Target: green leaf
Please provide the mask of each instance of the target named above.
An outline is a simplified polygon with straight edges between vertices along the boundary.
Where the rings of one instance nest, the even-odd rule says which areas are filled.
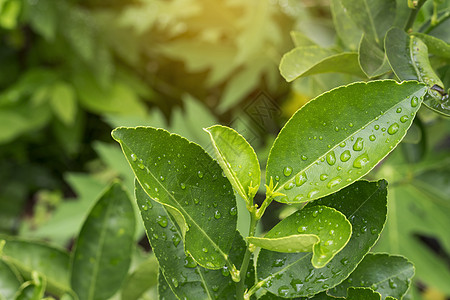
[[[322,48],[318,46],[307,46],[296,48],[285,54],[280,63],[280,71],[282,76],[289,82],[290,82],[298,78],[316,74],[333,72],[346,73],[365,78],[366,77],[359,66],[357,53],[351,52],[337,53],[332,50]]]
[[[419,38],[426,44],[428,49],[429,53],[433,54],[437,56],[445,58],[450,59],[450,44],[449,44],[442,40],[433,36],[422,33],[413,33],[413,35]]]
[[[314,202],[309,203],[306,207],[328,206],[339,210],[351,223],[353,232],[350,240],[347,244],[324,268],[316,269],[311,263],[312,253],[285,253],[273,252],[262,249],[258,257],[257,267],[258,285],[277,295],[284,297],[290,297],[309,296],[329,289],[341,283],[357,266],[378,238],[386,219],[386,202],[387,190],[385,181],[374,182],[358,181],[352,185],[334,194]]]
[[[399,256],[390,256],[387,254],[368,254],[348,278],[338,286],[328,291],[328,294],[339,297],[346,297],[348,287],[369,287],[382,295],[383,299],[388,296],[401,299],[408,289],[412,278],[414,275],[414,268],[413,264],[403,257]]]
[[[291,38],[294,43],[294,45],[297,47],[312,46],[319,46],[301,31],[291,31],[290,34]]]
[[[382,44],[385,33],[393,23],[395,18],[395,1],[389,0],[369,1],[371,0],[341,0],[342,5],[350,17],[360,29],[362,29],[365,34],[370,40],[374,40],[378,44]]]
[[[232,298],[236,291],[236,286],[231,277],[229,267],[225,266],[220,270],[208,270],[203,268],[194,261],[191,256],[184,251],[184,244],[182,240],[182,233],[165,206],[153,200],[149,197],[138,183],[136,183],[136,198],[141,211],[142,218],[147,231],[147,235],[159,264],[161,272],[159,282],[160,299],[162,290],[166,292],[164,285],[171,289],[175,295],[181,299],[213,299],[217,297],[220,299],[225,299]],[[228,254],[231,261],[239,269],[246,249],[245,243],[239,233],[235,232],[233,244]],[[254,280],[254,272],[251,267],[250,272],[250,276],[246,278],[249,285],[253,284]],[[161,284],[162,276],[165,282],[162,286]]]
[[[71,284],[73,289],[81,299],[106,299],[113,295],[119,288],[127,273],[131,260],[135,228],[135,219],[133,207],[127,194],[120,183],[115,182],[102,195],[90,212],[79,234],[73,255],[71,269]]]
[[[121,290],[121,298],[129,300],[136,300],[140,299],[145,292],[152,287],[157,285],[157,278],[159,267],[156,259],[153,255],[142,263],[141,263],[133,273],[129,275],[125,281]]]
[[[140,184],[144,187],[147,194],[170,210],[182,232],[185,243],[185,250],[192,255],[199,264],[207,268],[218,269],[228,263],[227,254],[231,248],[237,221],[236,210],[236,203],[232,187],[228,180],[222,176],[222,169],[201,147],[179,136],[160,129],[145,127],[127,128],[121,127],[113,130],[112,135],[121,145],[123,151]]]
[[[255,152],[249,143],[241,135],[231,128],[217,125],[204,129],[210,136],[219,163],[233,187],[246,202],[250,206],[254,197],[259,187],[261,179],[261,174],[259,162]]]
[[[33,270],[41,274],[45,275],[47,284],[47,290],[56,295],[60,295],[70,290],[69,281],[69,256],[67,252],[50,246],[46,244],[11,238],[6,238],[6,244],[1,255],[1,259],[15,267],[26,280],[32,279]]]
[[[427,88],[415,82],[407,82],[400,84],[390,80],[365,83],[356,83],[338,88],[323,94],[311,101],[295,113],[282,129],[274,143],[270,152],[266,172],[266,182],[273,178],[278,185],[275,192],[285,193],[286,197],[275,197],[276,202],[297,203],[310,201],[338,191],[366,174],[397,145],[404,136],[420,106],[421,100]]]
[[[50,100],[50,104],[56,115],[61,121],[67,125],[73,124],[75,120],[77,111],[77,106],[75,92],[73,87],[63,82],[58,82],[53,86],[52,90],[52,94]]]
[[[392,28],[386,35],[385,45],[387,57],[392,68],[397,77],[401,80],[415,80],[426,83],[428,87],[428,92],[424,99],[423,103],[431,109],[446,116],[450,116],[450,109],[443,102],[443,97],[438,91],[431,89],[434,85],[444,89],[444,85],[431,66],[428,56],[428,49],[426,45],[422,40],[415,36],[409,36],[400,29],[396,28]]]
[[[332,0],[330,4],[331,4],[331,10],[335,29],[339,37],[342,41],[345,47],[353,50],[357,49],[361,39],[362,33],[356,25],[348,15],[347,11],[343,7],[340,0]]]
[[[450,278],[450,271],[443,258],[436,255],[435,251],[417,238],[417,234],[432,237],[438,240],[448,254],[450,250],[450,237],[448,233],[450,226],[450,221],[448,217],[450,213],[450,183],[450,161],[440,158],[438,167],[432,165],[432,160],[426,160],[422,163],[428,166],[428,170],[418,169],[412,169],[410,164],[389,160],[379,171],[378,176],[387,177],[393,184],[389,191],[388,213],[389,213],[385,231],[376,246],[375,250],[405,256],[414,263],[416,271],[415,279],[445,294],[450,294],[450,289],[447,278]]]
[[[19,288],[21,284],[21,281],[18,275],[13,271],[9,265],[2,260],[0,260],[0,298],[11,299],[12,299],[14,295]]]
[[[364,34],[361,39],[359,46],[358,53],[358,58],[361,68],[368,78],[373,78],[382,75],[390,71],[390,68],[383,49],[375,42],[371,40]]]
[[[287,253],[310,252],[314,252],[311,261],[312,265],[316,268],[322,268],[346,245],[350,238],[352,230],[350,223],[342,213],[332,208],[324,206],[318,206],[314,207],[307,207],[291,215],[280,222],[267,233],[264,238],[250,237],[246,239],[251,243],[268,250]]]

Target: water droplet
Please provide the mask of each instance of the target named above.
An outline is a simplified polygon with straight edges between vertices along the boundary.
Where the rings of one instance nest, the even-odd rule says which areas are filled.
[[[379,125],[375,125],[374,128],[376,130],[378,130],[380,126]]]
[[[215,211],[214,215],[215,219],[220,219],[221,217],[221,213],[219,211]]]
[[[307,230],[307,226],[302,226],[298,227],[297,231],[300,233],[302,233],[306,231]]]
[[[228,266],[225,266],[221,269],[222,275],[226,277],[230,275],[230,273],[228,269]]]
[[[167,227],[168,223],[167,217],[165,216],[161,216],[161,215],[157,217],[156,220],[159,225],[164,228]]]
[[[293,170],[292,168],[287,166],[286,168],[285,166],[283,173],[286,177],[290,176]]]
[[[338,184],[342,182],[342,178],[338,176],[334,178],[329,181],[327,185],[329,187],[327,188],[331,188],[338,185]]]
[[[300,195],[297,195],[294,199],[295,202],[299,202],[304,198],[303,194],[298,194]]]
[[[172,237],[172,241],[175,247],[179,246],[178,245],[181,241],[181,239],[179,235],[178,234],[174,234]]]
[[[172,280],[171,280],[173,285],[176,287],[178,287],[179,284],[177,279],[176,278],[172,278]]]
[[[295,177],[295,184],[296,186],[300,186],[304,184],[307,180],[307,178],[306,173],[303,172],[298,174]]]
[[[342,148],[346,146],[346,143],[344,142],[342,142],[338,145]]]
[[[197,173],[197,174],[199,178],[203,178],[204,175],[202,171],[199,170]]]
[[[278,290],[278,295],[282,297],[285,297],[289,295],[289,287],[285,286],[280,286]]]
[[[155,233],[154,232],[152,236],[154,239],[158,239],[160,237]]]
[[[311,190],[308,194],[308,198],[313,198],[317,193],[318,195],[319,191],[318,189],[315,189]]]
[[[302,154],[301,158],[304,162],[305,161],[307,160],[307,156],[303,155]]]
[[[326,174],[321,174],[320,176],[320,180],[323,181],[325,181],[328,177],[328,175]]]
[[[349,261],[347,260],[349,259],[344,258],[340,261],[341,263],[341,264],[345,266],[346,265],[347,265]]]
[[[209,252],[208,251],[208,249],[206,248],[202,248],[202,251],[205,253]]]
[[[186,187],[187,186],[183,183],[180,183],[181,189],[183,189],[183,191]]]
[[[395,283],[393,279],[389,279],[389,282],[388,280],[390,288],[393,289],[397,288],[397,284]]]
[[[353,123],[349,123],[349,127],[353,127],[355,125]]]
[[[137,156],[133,153],[130,155],[133,162],[135,162],[137,160]]]
[[[195,204],[199,204],[199,199],[198,198],[194,198],[194,202]]]
[[[323,284],[322,287],[324,289],[328,289],[329,287],[329,285],[327,284]]]
[[[313,217],[317,217],[319,213],[318,209],[317,211],[316,209],[312,214]]]
[[[374,235],[378,233],[378,232],[377,228],[372,228],[371,231],[372,234]]]
[[[364,142],[362,138],[360,137],[358,137],[353,146],[353,150],[356,151],[360,151],[362,150],[364,146]]]
[[[344,162],[348,161],[351,157],[350,151],[349,150],[345,150],[340,156],[340,160],[343,162]]]
[[[284,187],[285,190],[289,190],[295,187],[296,185],[295,186],[294,182],[289,182],[285,184]]]
[[[138,167],[143,170],[145,167],[142,160],[140,160],[138,164]]]
[[[357,168],[361,169],[362,168],[367,164],[369,163],[369,158],[367,154],[368,153],[364,153],[356,158],[353,164],[354,167]]]
[[[419,101],[417,100],[419,100],[417,96],[413,96],[411,100],[411,107],[415,107],[417,106]]]
[[[370,141],[375,141],[376,140],[376,136],[374,135],[370,135],[369,138]]]
[[[339,131],[339,127],[336,126],[335,129],[336,133],[337,132]]]
[[[334,151],[332,151],[328,153],[326,157],[327,163],[330,165],[334,165],[336,161],[336,159]]]
[[[388,129],[388,132],[391,136],[392,135],[398,132],[399,128],[399,125],[397,123],[393,123]]]
[[[403,115],[400,119],[401,122],[404,123],[408,121],[409,119],[410,118],[406,115]]]
[[[194,268],[198,265],[197,264],[193,259],[192,257],[188,256],[187,255],[184,262],[184,266],[187,268]]]
[[[303,286],[303,284],[302,280],[298,279],[293,279],[290,283],[290,284],[294,289],[297,293],[300,292]]]
[[[402,108],[400,107],[398,108],[397,108],[396,112],[399,113],[400,113],[402,112]]]
[[[284,265],[286,258],[282,258],[278,259],[274,259],[276,260],[272,263],[272,267],[280,267]]]
[[[229,213],[231,214],[229,215],[235,216],[237,213],[237,207],[233,207],[231,208]]]
[[[147,205],[143,205],[141,206],[142,210],[147,211],[148,209]]]

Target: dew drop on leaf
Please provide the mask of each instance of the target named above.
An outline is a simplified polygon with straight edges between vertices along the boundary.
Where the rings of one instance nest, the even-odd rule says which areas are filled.
[[[133,153],[130,155],[133,162],[135,162],[137,160],[137,156]]]
[[[162,227],[164,228],[167,227],[168,223],[167,217],[165,216],[158,216],[156,219],[157,223]]]
[[[364,142],[362,138],[360,137],[358,137],[353,146],[353,150],[356,151],[360,151],[362,150],[364,146]]]
[[[391,136],[392,135],[398,132],[399,128],[399,127],[398,123],[394,123],[388,128],[388,132]]]
[[[337,185],[342,182],[342,178],[338,176],[334,178],[329,181],[327,185],[329,189],[330,188],[331,188]]]
[[[400,119],[401,122],[404,123],[408,121],[409,117],[407,115],[403,115]]]
[[[295,203],[296,202],[300,202],[304,197],[304,195],[302,194],[300,194],[298,195],[294,198]]]
[[[303,155],[302,154],[301,158],[304,162],[305,161],[307,160],[307,156]]]
[[[365,165],[369,163],[369,158],[367,154],[368,153],[365,153],[357,157],[354,161],[353,166],[360,169],[364,167]]]
[[[418,104],[418,98],[417,96],[413,96],[411,100],[411,107],[416,107]]]
[[[380,126],[379,125],[375,125],[374,128],[376,130],[378,130]]]
[[[334,165],[336,161],[335,155],[334,151],[332,151],[328,153],[326,157],[327,163],[330,165]]]
[[[286,168],[285,166],[283,173],[286,177],[290,176],[293,170],[291,167],[287,166]]]
[[[298,279],[293,279],[290,283],[290,284],[294,289],[296,292],[300,292],[303,286],[303,284],[302,280]]]
[[[280,286],[278,290],[278,294],[279,296],[286,297],[289,293],[289,287],[285,286]]]
[[[389,282],[388,280],[390,288],[393,289],[397,288],[397,284],[395,283],[393,279],[389,279]]]
[[[295,184],[296,186],[300,186],[304,184],[307,180],[307,178],[306,173],[303,172],[298,174],[295,177]]]
[[[215,219],[220,219],[221,217],[221,213],[219,211],[215,211],[214,216]]]
[[[293,182],[289,182],[285,184],[284,187],[285,190],[289,190],[295,187],[296,186]]]
[[[176,287],[178,287],[179,284],[177,279],[176,278],[172,278],[172,280],[171,280],[173,285]]]
[[[308,198],[313,198],[318,192],[319,194],[319,190],[318,189],[315,189],[311,190],[308,194]]]
[[[307,230],[307,226],[302,226],[298,227],[297,231],[300,233],[302,233],[306,231]]]
[[[180,185],[182,190],[183,188],[183,191],[186,187],[185,183],[181,183]]]
[[[197,174],[199,178],[203,178],[204,175],[202,171],[198,171]]]
[[[186,256],[184,263],[184,266],[187,268],[194,268],[198,265],[197,264],[190,256]]]
[[[342,148],[346,146],[346,143],[344,142],[342,142],[338,145]]]
[[[402,108],[400,107],[398,108],[397,108],[396,112],[399,113],[400,113],[402,112]]]
[[[374,135],[370,135],[369,138],[370,141],[375,141],[376,140],[376,136]]]
[[[351,157],[350,151],[348,150],[346,150],[340,155],[340,159],[343,163],[344,162],[348,161]]]
[[[229,213],[231,214],[229,215],[235,216],[237,213],[237,207],[233,207],[231,208]]]
[[[274,259],[276,260],[272,263],[272,267],[280,267],[284,265],[286,258],[280,258],[278,259]]]
[[[323,181],[325,181],[328,177],[328,175],[326,174],[321,174],[320,176],[320,180]]]

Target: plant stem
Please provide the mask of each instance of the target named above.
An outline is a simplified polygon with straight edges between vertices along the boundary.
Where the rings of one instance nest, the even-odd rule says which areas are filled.
[[[236,290],[237,292],[237,299],[244,299],[245,285],[246,274],[252,253],[249,248],[249,244],[247,241],[247,245],[246,250],[240,270],[240,280],[237,284]],[[254,211],[250,212],[251,217],[250,224],[249,237],[253,237],[255,234],[256,228],[258,221],[258,220]]]
[[[432,24],[428,27],[424,33],[426,33],[426,34],[430,32],[436,27],[440,25],[441,23],[450,18],[450,12],[448,11],[447,11],[435,22],[437,23]]]
[[[409,17],[406,25],[405,26],[404,30],[407,32],[412,29],[414,23],[418,13],[420,9],[427,0],[419,0],[417,6],[413,9],[411,9]]]

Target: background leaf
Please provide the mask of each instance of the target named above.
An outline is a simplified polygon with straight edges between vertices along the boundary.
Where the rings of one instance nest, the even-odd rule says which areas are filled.
[[[21,281],[16,273],[12,270],[10,266],[2,260],[0,260],[0,298],[8,299],[12,299],[14,295],[19,288],[21,284]]]
[[[312,265],[316,268],[322,268],[346,245],[351,236],[351,224],[342,213],[332,208],[324,206],[318,206],[316,207],[307,207],[298,211],[284,219],[269,231],[263,238],[253,237],[246,238],[250,243],[268,250],[287,253],[310,252],[314,252],[311,261]]]
[[[71,286],[80,299],[92,300],[97,299],[106,299],[113,295],[120,287],[127,273],[131,260],[135,228],[135,220],[134,211],[127,193],[119,183],[113,183],[103,194],[92,209],[83,225],[75,245],[71,267]]]
[[[170,210],[182,232],[185,243],[185,250],[192,255],[197,262],[203,266],[214,269],[222,268],[227,262],[227,254],[233,241],[237,218],[235,197],[230,183],[222,174],[222,169],[201,147],[165,130],[148,127],[126,128],[122,127],[114,130],[112,135],[121,145],[125,155],[139,182],[149,196],[163,204]]]
[[[316,98],[296,112],[284,126],[274,143],[270,152],[266,170],[266,183],[272,177],[278,185],[276,192],[284,193],[286,197],[275,197],[276,201],[287,203],[307,202],[335,192],[353,182],[367,173],[399,143],[406,133],[416,112],[419,108],[421,99],[426,91],[424,86],[413,82],[397,83],[393,81],[376,81],[367,83],[357,83],[335,89]]]
[[[290,254],[273,252],[262,249],[258,257],[257,268],[258,284],[272,293],[284,298],[289,297],[309,296],[330,289],[340,283],[351,274],[369,250],[375,243],[384,225],[386,217],[386,202],[387,190],[385,181],[373,182],[359,181],[342,190],[320,200],[309,203],[306,207],[328,206],[336,209],[345,215],[352,225],[352,237],[343,250],[338,253],[324,268],[316,269],[310,262],[312,253],[304,253]]]

